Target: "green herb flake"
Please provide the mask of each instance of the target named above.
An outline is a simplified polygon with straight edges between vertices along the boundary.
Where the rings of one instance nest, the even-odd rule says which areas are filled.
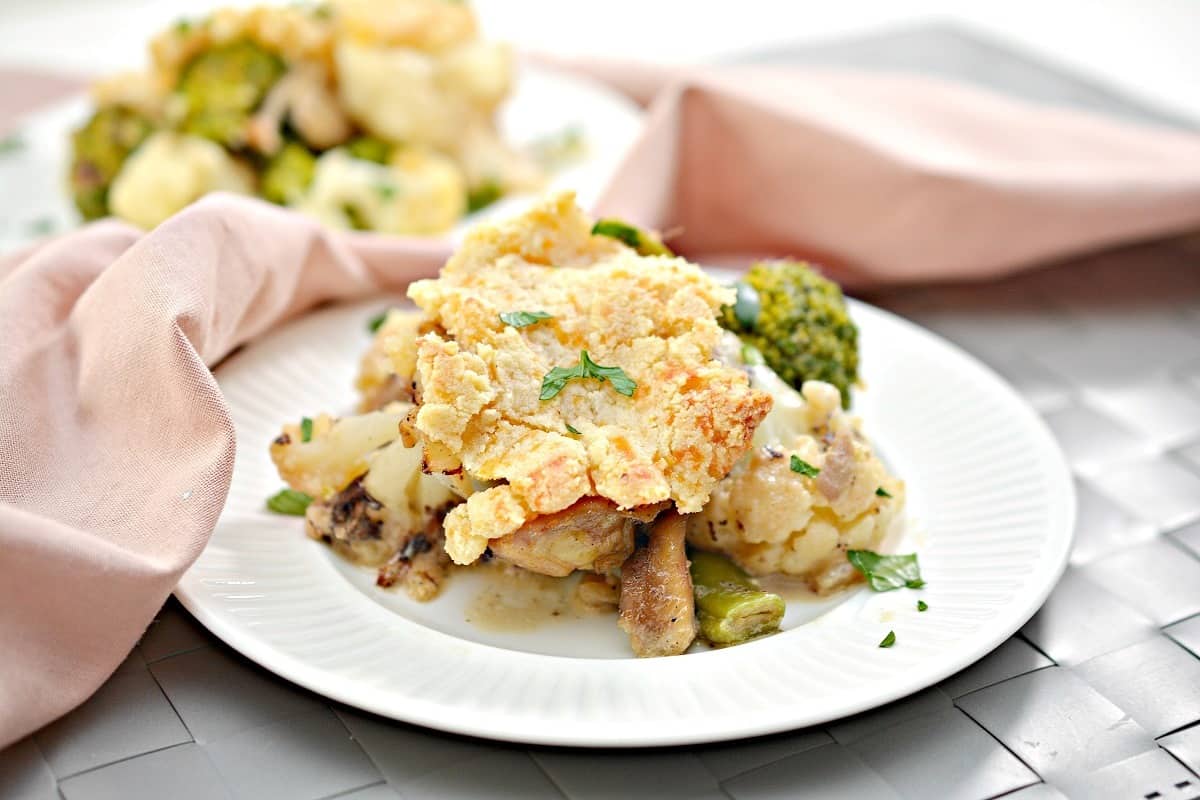
[[[581,435],[581,432],[569,424],[566,424],[565,427],[568,432],[574,435]]]
[[[391,183],[380,181],[373,186],[374,191],[378,194],[381,199],[386,202],[391,200],[397,195],[397,189],[395,185]]]
[[[27,230],[31,236],[39,237],[48,235],[54,232],[56,226],[52,218],[46,217],[36,219],[29,223]]]
[[[790,467],[791,471],[795,472],[808,477],[815,477],[820,473],[820,469],[815,467],[797,456],[793,454],[790,460]]]
[[[741,347],[741,359],[743,363],[748,366],[761,366],[765,365],[765,360],[761,352],[754,345],[744,343]]]
[[[879,644],[878,648],[890,648],[896,643],[896,636],[894,632],[890,630]]]
[[[370,318],[367,324],[368,331],[373,334],[378,332],[380,328],[384,325],[390,312],[390,308],[389,310],[385,310]]]
[[[873,591],[882,592],[905,588],[921,589],[926,583],[922,580],[916,554],[892,555],[883,555],[867,550],[848,550],[847,555],[848,561],[867,578],[870,587]]]
[[[882,487],[878,487],[875,491],[875,495],[886,498],[891,498],[894,496],[886,490],[886,489]]]
[[[313,428],[313,420],[308,417],[303,417],[301,421],[301,438],[302,442],[310,442],[312,438]]]
[[[916,608],[918,612],[923,612],[927,611],[929,607],[927,603],[922,600],[918,600]]]
[[[571,367],[555,367],[544,376],[539,397],[544,401],[556,397],[569,381],[575,379],[596,379],[602,382],[609,381],[617,393],[630,398],[635,392],[637,385],[620,367],[598,365],[590,358],[588,351],[581,351],[579,363]]]
[[[266,503],[268,509],[273,512],[286,515],[303,516],[308,506],[312,502],[313,498],[305,493],[285,488],[268,499]]]
[[[0,140],[0,155],[14,153],[25,149],[27,144],[23,137],[19,134],[14,133]]]
[[[533,325],[540,321],[553,318],[552,315],[542,311],[512,311],[498,314],[501,321],[510,326],[516,328],[521,328]]]
[[[182,18],[176,21],[173,26],[175,32],[181,35],[189,32],[193,27],[194,23],[190,19]]]

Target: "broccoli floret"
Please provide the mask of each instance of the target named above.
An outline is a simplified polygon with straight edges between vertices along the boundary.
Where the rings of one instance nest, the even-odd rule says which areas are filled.
[[[72,134],[73,156],[70,174],[70,182],[74,201],[84,219],[92,220],[109,214],[107,200],[109,187],[128,156],[154,131],[151,122],[137,112],[121,107],[106,107],[95,112],[85,125]]]
[[[313,180],[316,158],[307,148],[298,142],[293,141],[286,143],[282,149],[267,162],[261,178],[261,190],[264,197],[272,202],[283,205],[297,201],[305,192]]]
[[[797,390],[805,380],[821,380],[836,386],[841,393],[843,405],[849,407],[851,387],[857,381],[858,361],[858,331],[850,316],[840,287],[802,262],[779,261],[755,263],[744,278],[736,282],[737,298],[735,305],[723,307],[719,320],[723,327],[737,334],[742,341],[756,349],[769,367]]]
[[[183,71],[178,89],[186,104],[186,114],[182,126],[184,131],[216,141],[227,146],[240,146],[244,137],[245,126],[250,116],[284,72],[285,66],[280,58],[248,40],[240,40],[208,50],[195,57]]]

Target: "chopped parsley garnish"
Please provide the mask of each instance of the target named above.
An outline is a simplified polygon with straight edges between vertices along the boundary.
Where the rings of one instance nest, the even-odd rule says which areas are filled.
[[[602,382],[610,381],[615,391],[630,398],[635,392],[637,385],[620,367],[599,365],[592,361],[587,351],[581,351],[579,363],[571,367],[555,367],[544,376],[539,399],[546,401],[556,396],[571,379],[596,379]]]
[[[310,442],[312,438],[313,428],[313,419],[304,416],[301,421],[301,438],[302,442]]]
[[[376,333],[382,327],[386,320],[390,310],[385,310],[369,319],[367,325],[369,332]]]
[[[576,429],[568,423],[565,426],[568,432],[574,435],[581,435],[580,431]]]
[[[733,308],[733,312],[738,325],[748,331],[754,331],[761,311],[761,301],[758,291],[751,285],[743,281],[737,281],[734,285],[736,292],[736,298]]]
[[[918,612],[925,612],[929,607],[927,603],[922,600],[918,600],[916,608]]]
[[[515,311],[500,313],[499,316],[502,322],[515,328],[521,328],[535,324],[540,321],[553,318],[552,315],[542,311]]]
[[[883,648],[890,648],[896,643],[896,636],[894,632],[890,630],[884,638],[879,644],[878,647]]]
[[[29,234],[35,236],[44,236],[54,232],[55,228],[54,220],[48,217],[43,217],[34,220],[28,224],[28,228]]]
[[[175,31],[180,34],[185,34],[191,30],[193,26],[192,20],[185,18],[181,18],[176,21],[173,26]]]
[[[273,512],[281,514],[300,516],[304,515],[308,506],[312,502],[313,498],[305,493],[285,488],[267,500],[267,508]]]
[[[385,182],[377,182],[373,187],[375,191],[384,202],[389,201],[393,199],[397,192],[395,185]]]
[[[790,460],[790,467],[791,471],[795,472],[808,477],[815,477],[820,473],[820,469],[815,467],[797,456],[793,454]]]
[[[892,498],[894,496],[882,487],[879,487],[874,491],[877,496],[888,498]]]
[[[922,579],[916,554],[892,555],[883,555],[867,550],[848,550],[847,555],[848,561],[867,578],[872,591],[881,592],[904,588],[920,588],[926,584]]]

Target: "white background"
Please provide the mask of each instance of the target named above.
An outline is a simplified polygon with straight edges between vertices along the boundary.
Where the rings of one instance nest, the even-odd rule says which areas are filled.
[[[954,23],[1083,74],[1156,107],[1200,121],[1200,0],[995,0],[988,2],[941,0],[738,0],[734,2],[668,2],[664,0],[606,0],[586,3],[573,0],[475,0],[488,33],[526,48],[555,54],[650,59],[680,64],[787,42],[816,41],[930,22]],[[146,38],[163,25],[221,3],[191,0],[0,0],[0,64],[35,66],[86,75],[139,65]]]

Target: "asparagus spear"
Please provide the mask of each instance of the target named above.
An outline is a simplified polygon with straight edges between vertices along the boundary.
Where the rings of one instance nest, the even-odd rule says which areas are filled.
[[[757,636],[777,631],[787,606],[781,596],[760,590],[754,580],[738,566],[724,556],[702,551],[693,551],[690,566],[701,632],[705,639],[716,644],[736,644]]]

